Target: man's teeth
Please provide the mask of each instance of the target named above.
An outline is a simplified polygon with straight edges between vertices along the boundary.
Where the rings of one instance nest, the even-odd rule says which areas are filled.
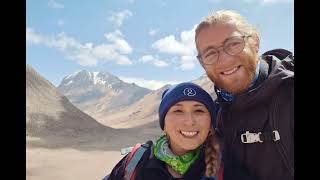
[[[228,75],[234,73],[239,67],[238,66],[234,68],[233,69],[228,71],[224,71],[223,74]]]
[[[196,131],[181,131],[181,133],[185,136],[191,137],[196,135],[198,132]]]

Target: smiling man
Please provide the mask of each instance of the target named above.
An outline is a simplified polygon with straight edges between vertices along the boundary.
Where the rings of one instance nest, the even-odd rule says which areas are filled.
[[[294,178],[294,115],[294,62],[292,53],[282,49],[278,49],[267,52],[259,56],[260,38],[260,33],[251,25],[238,13],[231,11],[218,11],[206,18],[197,26],[195,38],[199,61],[210,79],[215,85],[215,89],[217,96],[216,104],[220,107],[217,111],[217,122],[214,126],[220,134],[223,144],[223,156],[222,154],[223,166],[224,180],[239,179],[254,180],[270,179],[285,180]]]

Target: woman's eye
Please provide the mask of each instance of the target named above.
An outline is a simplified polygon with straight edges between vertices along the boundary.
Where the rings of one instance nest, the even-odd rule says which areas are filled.
[[[175,113],[182,113],[183,111],[178,109],[173,111]]]
[[[205,111],[201,109],[197,109],[196,111],[195,109],[195,112],[200,113],[204,113]]]

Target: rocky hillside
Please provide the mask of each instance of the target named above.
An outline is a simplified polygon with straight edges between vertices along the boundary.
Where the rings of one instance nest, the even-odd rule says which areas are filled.
[[[61,138],[66,139],[71,138],[89,138],[95,136],[105,135],[114,131],[114,129],[105,126],[98,122],[94,119],[77,108],[50,83],[38,74],[31,66],[27,65],[26,68],[26,135],[30,137],[37,137],[44,141],[50,137]]]
[[[149,126],[158,128],[158,110],[160,103],[162,94],[165,89],[172,87],[172,85],[167,85],[163,87],[148,94],[138,101],[129,106],[123,107],[125,108],[120,108],[116,111],[105,116],[99,116],[99,121],[104,124],[117,128],[124,128],[133,127],[149,123]],[[205,89],[215,100],[216,96],[213,89],[213,84],[205,74],[197,79],[190,82],[192,82],[199,85]]]

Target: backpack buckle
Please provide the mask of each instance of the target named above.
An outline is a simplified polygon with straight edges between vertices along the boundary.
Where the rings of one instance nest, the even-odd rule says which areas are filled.
[[[246,133],[241,134],[241,139],[242,143],[252,143],[259,142],[263,142],[260,138],[260,136],[261,132],[257,133],[251,133],[248,131],[246,131]]]
[[[126,155],[130,153],[133,149],[135,147],[126,147],[128,148],[123,148],[120,150],[121,154],[122,155]]]

